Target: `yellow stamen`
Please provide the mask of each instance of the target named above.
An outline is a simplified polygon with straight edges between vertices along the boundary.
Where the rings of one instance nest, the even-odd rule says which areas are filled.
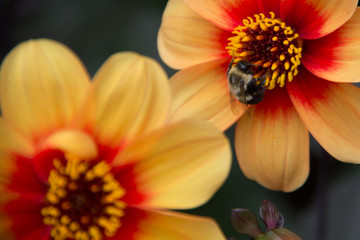
[[[298,69],[296,67],[294,70],[294,73],[293,73],[295,77],[298,73]]]
[[[290,64],[287,60],[284,65],[284,67],[287,71],[290,67]]]
[[[260,22],[259,24],[261,29],[264,31],[267,31],[268,29],[268,28],[264,23]]]
[[[75,232],[80,229],[80,227],[79,223],[75,222],[72,222],[69,227],[69,229],[73,232]]]
[[[64,198],[66,195],[66,190],[63,188],[60,188],[56,189],[56,195],[60,198]]]
[[[246,61],[251,63],[255,66],[251,68],[254,73],[253,76],[257,78],[264,76],[266,77],[265,85],[268,89],[272,89],[277,85],[282,88],[288,80],[289,83],[298,72],[298,66],[301,65],[302,51],[302,40],[292,27],[287,25],[282,19],[276,18],[274,13],[270,12],[270,17],[266,17],[264,13],[255,14],[254,17],[248,17],[243,20],[243,24],[236,27],[233,32],[234,36],[230,37],[228,45],[226,49],[233,58],[234,65],[240,61]],[[102,201],[109,201],[113,198],[109,196],[105,196]],[[111,186],[105,187],[111,189]]]
[[[285,80],[286,76],[284,72],[278,79],[277,84],[279,84],[280,87],[283,87],[285,84]]]
[[[92,240],[98,240],[102,239],[102,235],[98,227],[94,226],[91,226],[89,229],[89,233],[92,238]]]
[[[274,62],[271,67],[271,71],[272,70],[278,69],[277,68],[279,65],[279,61],[275,62]]]
[[[271,62],[267,62],[262,65],[265,69],[266,68],[269,67],[272,63]]]
[[[251,51],[245,51],[241,53],[238,55],[241,57],[246,57],[251,55],[255,52]]]
[[[276,52],[278,49],[278,47],[274,47],[270,49],[270,52]]]
[[[288,79],[290,83],[293,79],[293,75],[291,71],[289,72],[288,73]]]
[[[110,215],[118,217],[120,217],[124,216],[124,212],[123,210],[116,207],[110,206],[106,208],[105,211],[107,213]]]
[[[76,157],[71,155],[65,155],[67,163],[64,167],[59,159],[54,160],[55,169],[51,170],[48,181],[50,186],[46,195],[46,200],[48,204],[40,210],[43,217],[43,223],[52,227],[50,235],[54,240],[63,240],[67,239],[82,240],[103,240],[103,234],[108,237],[113,237],[121,226],[120,218],[124,216],[124,209],[127,205],[119,199],[124,196],[125,191],[113,176],[111,172],[111,168],[106,162],[102,161],[91,167],[91,163],[82,161]],[[88,199],[103,199],[100,201],[92,203],[87,203]],[[91,191],[83,191],[85,186]]]
[[[51,203],[53,204],[57,204],[59,202],[59,198],[57,197],[55,193],[51,192],[48,192],[46,196],[47,200]]]
[[[69,216],[65,215],[64,215],[60,218],[60,222],[64,225],[66,225],[70,224],[71,220]]]
[[[248,36],[242,38],[242,42],[249,42],[254,40],[254,39]]]

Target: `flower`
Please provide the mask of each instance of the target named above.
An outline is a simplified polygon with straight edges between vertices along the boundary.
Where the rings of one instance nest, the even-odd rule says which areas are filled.
[[[168,80],[163,70],[154,60],[129,52],[114,54],[101,67],[91,82],[85,68],[73,52],[61,44],[51,40],[42,39],[24,42],[11,51],[2,64],[0,74],[0,97],[3,116],[0,120],[0,150],[2,165],[0,174],[2,219],[0,225],[9,231],[15,239],[75,239],[79,240],[122,239],[225,239],[216,224],[211,219],[165,210],[170,209],[185,209],[195,207],[207,201],[226,179],[230,168],[231,156],[228,141],[220,131],[211,125],[194,120],[187,120],[173,124],[166,122],[170,101]]]
[[[360,81],[360,10],[356,7],[358,0],[340,1],[299,0],[279,1],[226,0],[222,1],[188,0],[170,0],[164,12],[158,36],[158,46],[160,55],[164,62],[171,67],[182,70],[175,74],[170,80],[174,95],[171,110],[171,121],[176,121],[189,116],[205,120],[224,130],[237,121],[235,136],[235,149],[240,167],[247,177],[272,190],[292,191],[300,187],[305,181],[309,172],[309,131],[329,154],[344,162],[360,163],[360,90],[351,83]],[[231,68],[241,61],[250,62],[254,78],[259,78],[256,83],[261,84],[260,79],[264,78],[265,93],[263,102],[247,106],[236,101],[234,108],[239,111],[231,111],[226,72],[232,60]]]

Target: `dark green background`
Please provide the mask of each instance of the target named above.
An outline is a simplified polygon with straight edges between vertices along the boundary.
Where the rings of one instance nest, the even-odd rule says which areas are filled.
[[[11,48],[22,41],[34,38],[51,38],[66,44],[78,54],[93,75],[110,54],[121,51],[135,51],[154,58],[162,64],[170,76],[175,72],[164,65],[158,56],[156,39],[161,20],[162,13],[167,1],[163,0],[152,1],[142,0],[127,1],[113,0],[100,1],[90,0],[0,0],[0,59],[2,60]],[[263,199],[268,199],[276,204],[285,217],[285,227],[295,232],[304,239],[310,240],[328,239],[332,240],[347,239],[359,239],[360,194],[359,190],[360,176],[360,166],[341,163],[330,157],[312,138],[311,143],[311,170],[309,179],[301,189],[292,193],[273,192],[263,188],[256,183],[245,178],[242,174],[235,159],[233,163],[231,174],[225,184],[206,205],[186,212],[212,217],[218,221],[226,236],[241,239],[249,239],[245,236],[238,234],[232,229],[230,219],[230,212],[232,208],[249,208],[257,213],[259,206]],[[226,132],[233,143],[233,127]]]

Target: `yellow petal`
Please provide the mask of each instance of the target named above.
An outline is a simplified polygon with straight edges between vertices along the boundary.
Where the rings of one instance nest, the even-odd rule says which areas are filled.
[[[173,76],[170,80],[170,84],[172,89],[173,99],[170,112],[170,121],[174,122],[182,119],[193,118],[204,120],[218,127],[219,129],[224,130],[231,126],[239,117],[243,113],[245,108],[240,105],[237,101],[233,103],[237,111],[231,108],[230,96],[227,83],[226,75],[227,65],[230,59],[224,59],[194,66],[180,71]]]
[[[171,67],[177,69],[183,68],[200,63],[205,62],[224,57],[228,55],[224,48],[227,44],[227,38],[231,36],[231,34],[219,28],[210,22],[201,17],[193,11],[181,0],[170,0],[167,5],[162,18],[162,22],[158,36],[158,47],[159,53],[163,61]]]
[[[302,61],[305,67],[318,77],[337,82],[359,82],[360,70],[360,8],[358,8],[352,18],[337,30],[334,32],[322,38],[309,41],[306,42],[306,48],[304,48]]]
[[[35,147],[31,141],[24,136],[15,129],[13,127],[8,121],[2,118],[0,118],[0,151],[2,152],[6,152],[10,154],[18,154],[22,156],[30,157],[34,154],[35,150]]]
[[[146,211],[146,217],[140,221],[138,227],[139,231],[136,232],[134,239],[139,240],[199,240],[203,239],[210,240],[226,240],[219,227],[212,219],[204,217],[200,217],[182,213],[166,211]]]
[[[48,149],[46,148],[54,149],[58,149],[64,151],[64,152],[73,154],[82,159],[94,159],[97,155],[97,147],[93,139],[87,134],[79,130],[64,129],[56,132],[51,135],[44,141],[40,147],[40,149]]]
[[[5,59],[1,67],[0,78],[0,93],[1,105],[4,117],[26,135],[36,139],[52,131],[56,128],[69,124],[83,98],[88,86],[88,74],[79,60],[73,52],[62,44],[51,40],[42,39],[40,40],[32,40],[22,43],[9,53]]]
[[[246,115],[242,116],[238,122],[236,127],[235,140],[235,147],[236,153],[241,169],[247,177],[256,181],[267,188],[274,190],[279,190],[287,192],[292,191],[300,187],[305,181],[308,175],[309,169],[309,141],[308,132],[291,103],[286,93],[286,89],[274,89],[265,95],[265,99],[260,103],[251,108],[250,116]]]
[[[347,162],[360,163],[360,103],[359,99],[360,95],[360,89],[352,84],[346,83],[334,83],[318,78],[306,71],[302,71],[298,81],[294,81],[287,87],[292,101],[295,107],[306,126],[313,136],[322,146],[326,151],[339,160]]]
[[[85,112],[82,116],[86,127],[94,129],[95,134],[101,143],[105,143],[109,145],[115,145],[124,140],[128,141],[135,138],[139,135],[155,129],[164,124],[167,116],[170,99],[170,93],[167,76],[158,63],[151,59],[134,53],[126,52],[112,55],[103,65],[94,77],[93,87],[89,94],[86,103]]]
[[[223,183],[229,172],[231,163],[231,154],[229,144],[224,135],[217,129],[209,124],[192,120],[189,120],[168,126],[139,139],[123,151],[114,161],[114,165],[120,165],[127,164],[129,160],[137,161],[135,167],[136,184],[140,192],[144,193],[148,197],[140,206],[162,208],[183,209],[195,207],[207,201]]]

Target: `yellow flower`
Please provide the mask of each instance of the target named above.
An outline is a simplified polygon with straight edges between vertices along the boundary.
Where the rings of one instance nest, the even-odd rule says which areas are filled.
[[[235,1],[231,0],[218,1],[196,0],[170,0],[165,10],[158,36],[159,53],[166,64],[177,69],[182,69],[170,79],[174,98],[171,110],[171,120],[176,121],[190,116],[205,120],[224,130],[237,121],[235,137],[235,150],[241,169],[248,178],[255,180],[262,185],[273,190],[292,191],[300,187],[307,178],[309,170],[309,131],[329,154],[344,162],[360,163],[360,89],[351,83],[360,81],[360,10],[356,7],[358,0],[337,0],[331,1],[309,0],[262,0],[258,1],[248,0]],[[250,72],[256,80],[253,85],[264,91],[264,100],[257,104],[247,106],[235,100],[235,111],[231,110],[229,87],[227,81],[227,69],[236,67],[242,61],[251,63]],[[244,87],[237,99],[246,99],[245,103],[253,104]]]
[[[207,201],[226,179],[230,168],[231,156],[228,141],[220,131],[210,125],[193,120],[188,120],[172,124],[167,122],[170,99],[168,80],[163,70],[154,60],[129,52],[115,54],[104,63],[91,82],[88,73],[73,52],[61,44],[50,40],[31,40],[18,45],[3,61],[0,74],[0,95],[2,114],[0,121],[0,150],[2,165],[0,172],[1,190],[1,203],[6,222],[1,221],[1,227],[6,228],[17,239],[86,239],[90,240],[115,239],[225,239],[217,225],[210,219],[165,210],[195,208]]]

